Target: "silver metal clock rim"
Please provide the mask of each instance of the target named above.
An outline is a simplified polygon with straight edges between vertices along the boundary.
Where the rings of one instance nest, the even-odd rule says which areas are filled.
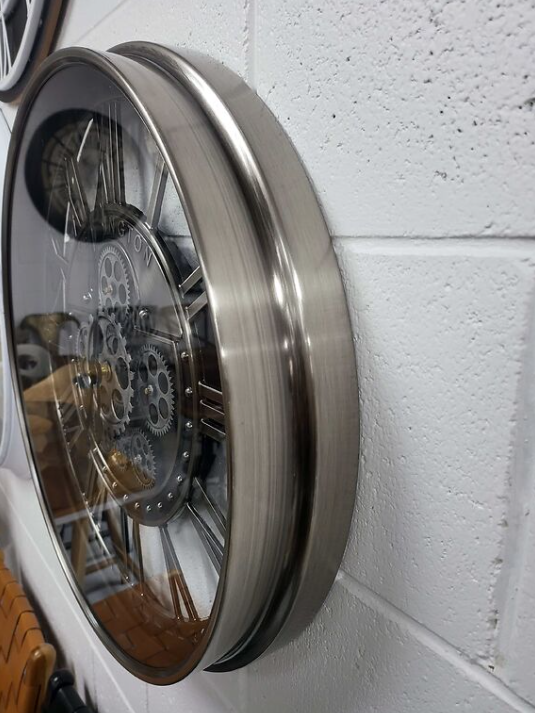
[[[170,49],[149,42],[128,42],[110,49],[141,61],[148,61],[163,69],[193,94],[214,126],[229,153],[251,207],[257,207],[257,225],[264,239],[273,241],[274,253],[286,253],[279,268],[298,307],[295,319],[302,322],[303,341],[309,348],[305,368],[314,382],[315,402],[320,405],[325,399],[325,384],[320,385],[314,375],[319,364],[326,370],[330,359],[337,358],[336,367],[339,371],[338,391],[329,402],[336,405],[336,410],[327,409],[320,430],[338,430],[343,461],[331,460],[333,471],[325,469],[324,453],[317,458],[316,487],[320,492],[340,490],[330,503],[322,499],[319,514],[317,501],[312,508],[307,550],[304,556],[294,601],[286,603],[284,630],[268,633],[275,643],[283,643],[300,631],[321,605],[336,575],[346,543],[354,506],[359,445],[358,396],[354,348],[346,299],[330,236],[310,181],[292,144],[272,114],[255,93],[238,77],[216,61],[194,52],[182,51],[182,56]],[[330,324],[314,323],[310,318],[322,296],[327,296],[326,306],[333,319]],[[229,670],[235,667],[238,657],[244,665],[266,648],[266,637],[255,654],[250,650],[233,658]],[[329,533],[329,557],[318,551],[318,544]],[[289,200],[286,186],[289,171],[293,173],[294,193]],[[314,257],[323,256],[321,277],[314,269]],[[212,666],[213,670],[228,670],[224,661]],[[305,230],[306,216],[311,220],[314,230]],[[328,285],[318,290],[318,279]],[[332,518],[334,527],[324,527]]]
[[[238,99],[246,97],[250,137],[258,125],[268,130],[263,148],[256,142],[254,151],[228,110],[194,66],[166,49],[138,42],[114,50],[163,68],[193,94],[212,124],[209,128],[230,152],[232,168],[248,202],[254,196],[256,203],[247,207],[253,214],[254,227],[261,232],[260,239],[271,242],[256,246],[268,264],[278,254],[278,264],[268,266],[266,277],[272,277],[271,296],[282,290],[279,307],[287,310],[293,342],[280,345],[282,352],[289,348],[290,369],[304,369],[305,393],[293,394],[294,400],[305,399],[304,417],[313,416],[306,433],[313,441],[314,453],[299,454],[313,467],[312,488],[309,473],[299,465],[295,474],[300,482],[294,497],[300,498],[307,487],[313,490],[304,509],[299,499],[286,504],[301,510],[300,523],[292,522],[293,534],[301,537],[291,545],[305,548],[290,555],[293,581],[286,581],[275,602],[271,591],[259,595],[264,616],[270,605],[276,607],[283,620],[259,621],[268,633],[261,643],[261,650],[280,637],[281,628],[290,637],[312,617],[332,584],[345,544],[353,507],[358,446],[357,397],[353,346],[341,280],[329,236],[313,193],[295,153],[269,113],[249,89],[228,72],[210,63],[203,70],[208,76],[216,74],[215,85],[240,89]],[[149,123],[153,135],[159,131],[150,110],[127,79],[124,65],[111,55],[82,50],[64,50],[51,57],[30,86],[16,120],[9,155],[5,206],[9,206],[15,159],[27,112],[39,90],[51,75],[69,63],[88,63],[111,75]],[[230,659],[220,653],[217,669],[233,668],[249,661],[260,653],[249,641],[243,650],[234,652]],[[240,607],[241,601],[225,601],[221,585],[214,611],[221,605],[223,614],[209,628],[224,629],[225,609]],[[229,533],[231,552],[224,564],[223,574],[240,556],[242,544]],[[265,163],[260,167],[257,156],[266,161],[271,149],[280,161],[280,186],[273,183],[276,171]],[[4,289],[10,314],[11,309],[7,243],[4,239]],[[100,636],[107,640],[70,577],[76,595]],[[178,170],[163,138],[159,145],[168,163],[178,171],[172,176],[179,189]],[[288,172],[297,183],[292,192],[293,201],[279,201],[287,188]],[[13,361],[13,333],[8,319],[10,357]],[[4,235],[10,227],[7,208],[4,212]],[[127,668],[133,668],[118,651],[112,649]],[[232,445],[235,426],[231,420],[228,431]],[[206,656],[196,663],[207,665],[215,663]],[[150,681],[156,682],[146,671],[135,672]],[[231,529],[235,529],[237,512],[230,516]],[[331,435],[337,429],[341,450]],[[247,508],[240,507],[240,518],[245,517]],[[49,527],[54,530],[42,501]],[[288,405],[276,405],[281,414]],[[24,408],[17,389],[18,406]],[[316,438],[324,427],[325,438]],[[233,113],[240,114],[239,100]],[[259,632],[248,632],[258,639]],[[230,385],[223,384],[225,395]],[[26,447],[31,449],[25,433]],[[317,268],[322,267],[321,280]],[[221,583],[228,584],[222,575]]]

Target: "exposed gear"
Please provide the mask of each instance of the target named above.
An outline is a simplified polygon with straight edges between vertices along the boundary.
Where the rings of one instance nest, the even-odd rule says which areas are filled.
[[[89,359],[89,338],[91,325],[87,322],[83,322],[80,326],[76,337],[75,350],[76,357],[83,363],[87,362]]]
[[[99,382],[99,389],[102,405],[103,416],[111,428],[112,434],[117,435],[123,432],[129,420],[133,405],[133,398],[134,394],[133,383],[134,376],[131,367],[131,357],[127,349],[126,341],[122,334],[120,325],[116,321],[114,313],[107,315],[99,315],[97,322],[98,328],[96,335],[96,348],[98,352],[98,360],[100,368]]]
[[[99,301],[100,307],[109,310],[115,309],[126,310],[130,307],[131,303],[132,282],[130,270],[126,259],[119,248],[113,245],[108,245],[102,249],[100,254],[98,266],[99,294]]]
[[[156,478],[156,461],[152,446],[147,436],[140,430],[136,430],[132,435],[127,446],[127,452],[133,464],[139,479],[143,486],[147,488],[152,486]]]
[[[74,351],[76,359],[75,363],[76,375],[73,380],[73,393],[75,402],[78,407],[81,420],[87,425],[87,420],[92,412],[90,407],[91,405],[91,398],[88,391],[93,385],[92,371],[94,370],[91,361],[91,357],[89,347],[90,342],[91,322],[84,322],[80,324],[75,340]]]
[[[169,432],[173,421],[174,413],[174,402],[173,379],[166,358],[158,348],[151,344],[147,344],[140,351],[137,373],[141,404],[143,404],[146,416],[146,426],[155,436],[162,436]]]
[[[113,313],[109,314],[100,313],[95,321],[91,316],[90,322],[81,325],[76,342],[76,351],[79,362],[79,385],[83,388],[96,388],[101,415],[112,436],[118,436],[123,432],[130,419],[133,406],[134,391],[133,386],[134,375],[131,366],[131,357],[127,349],[126,341]]]

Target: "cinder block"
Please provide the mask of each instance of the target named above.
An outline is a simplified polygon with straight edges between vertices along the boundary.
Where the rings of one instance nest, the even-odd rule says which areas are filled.
[[[133,676],[113,658],[100,642],[94,641],[94,662],[96,701],[99,713],[148,713],[148,684]]]
[[[520,534],[515,543],[517,547],[516,558],[513,564],[506,605],[511,608],[511,617],[508,628],[500,633],[496,673],[502,679],[514,690],[535,705],[535,486],[530,499],[526,499],[521,515],[526,521],[524,525],[526,529],[525,537]],[[533,474],[533,462],[524,464]]]
[[[152,0],[149,6],[142,0],[130,0],[126,5],[108,16],[96,27],[81,38],[80,44],[95,49],[107,49],[121,42],[136,40],[151,41],[178,49],[182,48],[202,52],[211,57],[221,61],[236,72],[243,74],[245,70],[247,37],[246,32],[246,3],[235,0],[202,0],[198,2],[191,0],[175,3],[164,0]]]
[[[324,713],[331,711],[339,713],[448,713],[463,711],[467,713],[508,713],[514,710],[528,710],[528,706],[514,707],[491,693],[470,666],[454,655],[443,658],[439,647],[428,647],[410,627],[401,625],[336,582],[319,616],[302,636],[289,646],[264,658],[249,666],[249,693],[246,710],[258,713],[301,713]]]
[[[54,49],[79,45],[80,38],[85,35],[93,28],[99,25],[105,17],[112,14],[125,1],[117,0],[91,0],[91,2],[67,2],[63,19],[59,27]],[[8,125],[12,128],[19,104],[11,104],[2,104],[1,109]]]
[[[125,4],[123,0],[93,0],[89,3],[83,2],[70,2],[66,4],[63,20],[60,25],[59,32],[56,43],[56,48],[60,48],[78,45],[80,38],[101,24],[105,17],[113,15],[114,14],[118,19],[122,13],[120,6]]]
[[[495,588],[501,572],[507,526],[514,443],[518,425],[519,382],[525,346],[525,335],[535,275],[535,248],[529,243],[515,243],[515,249],[488,241],[423,241],[363,241],[344,239],[335,243],[346,286],[356,343],[361,400],[361,460],[356,519],[343,567],[357,579],[476,660],[492,665],[497,624],[500,617]]]
[[[468,4],[439,0],[434,2],[342,0],[326,3],[319,0],[273,0],[257,3],[256,42],[256,73],[259,92],[284,125],[298,149],[321,196],[334,234],[355,236],[415,236],[533,234],[535,219],[535,143],[532,137],[535,79],[530,69],[535,48],[535,14],[530,0],[474,0]]]
[[[234,711],[241,713],[247,713],[243,708],[243,703],[246,694],[247,678],[246,672],[243,668],[235,671],[224,673],[200,672],[197,677],[197,686],[204,687],[215,692],[222,703],[224,710]]]
[[[184,681],[174,685],[164,687],[148,686],[148,707],[149,713],[159,713],[163,711],[179,710],[184,713],[231,713],[236,713],[238,709],[233,707],[220,696],[214,688],[208,686],[205,679],[198,674],[193,674]]]
[[[118,0],[93,0],[86,2],[79,1],[69,3],[57,44],[57,49],[74,45],[100,50],[106,50],[122,42],[137,40],[154,42],[178,49],[196,50],[220,61],[241,75],[245,74],[247,47],[246,3],[235,0],[203,0],[199,2],[188,0],[179,3],[166,0],[151,0],[149,5],[141,0],[130,0],[126,2]],[[9,126],[13,125],[17,109],[17,105],[2,105],[2,110]]]

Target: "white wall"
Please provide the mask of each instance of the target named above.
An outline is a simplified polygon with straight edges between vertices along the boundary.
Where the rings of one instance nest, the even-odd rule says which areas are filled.
[[[173,711],[264,713],[426,713],[535,711],[535,460],[534,415],[535,303],[535,105],[535,8],[530,0],[306,0],[72,0],[60,43],[105,48],[124,40],[143,39],[203,50],[242,74],[275,113],[300,151],[323,203],[346,284],[359,364],[362,417],[362,454],[357,512],[343,567],[326,604],[310,628],[290,646],[234,674],[200,674],[167,689],[144,686],[119,669],[80,620],[41,524],[30,484],[6,479],[11,534],[17,538],[24,576],[34,587],[47,581],[46,607],[80,682],[101,713]],[[26,529],[14,513],[24,506],[36,509]],[[67,602],[57,614],[60,588]]]

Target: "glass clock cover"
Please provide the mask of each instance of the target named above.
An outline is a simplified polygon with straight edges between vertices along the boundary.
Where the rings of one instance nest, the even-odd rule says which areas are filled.
[[[354,398],[350,411],[337,405],[334,419],[342,422],[337,437],[356,429],[354,363],[348,325],[338,272],[318,205],[311,203],[306,231],[319,233],[318,259],[335,278],[303,340],[293,287],[285,286],[287,266],[274,240],[271,248],[258,221],[271,210],[250,206],[239,175],[240,133],[235,131],[234,160],[229,155],[230,134],[224,136],[225,110],[190,64],[165,49],[134,45],[113,54],[70,49],[52,56],[31,86],[14,128],[4,214],[4,270],[13,363],[17,364],[17,393],[44,512],[71,583],[90,621],[114,654],[134,673],[156,683],[175,681],[199,665],[231,668],[245,663],[270,645],[295,607],[298,621],[322,600],[337,569],[351,515],[354,481],[355,446],[328,444],[311,450],[310,419],[339,397]],[[314,362],[295,355],[308,344],[322,344],[332,327],[341,365],[322,394],[311,391],[303,374]],[[318,504],[316,478],[327,478],[327,458],[336,471],[327,506]],[[298,161],[294,180],[302,181],[304,202],[314,200]],[[328,516],[320,533],[313,521],[319,511]],[[328,515],[338,497],[345,502],[334,518]],[[301,587],[307,604],[296,607]],[[220,128],[210,113],[219,108]],[[204,96],[195,95],[195,86],[204,86]],[[321,341],[312,336],[321,325]],[[328,307],[335,293],[336,309]]]
[[[50,78],[47,91],[60,99],[52,105],[43,94],[34,105],[19,177],[32,198],[13,203],[13,222],[22,237],[12,243],[12,282],[18,353],[41,355],[42,372],[20,374],[32,445],[50,511],[79,586],[100,625],[131,657],[148,667],[167,668],[189,653],[202,636],[214,601],[223,556],[227,510],[224,418],[218,362],[203,276],[180,201],[161,154],[131,102],[101,74],[88,67],[78,67]]]

